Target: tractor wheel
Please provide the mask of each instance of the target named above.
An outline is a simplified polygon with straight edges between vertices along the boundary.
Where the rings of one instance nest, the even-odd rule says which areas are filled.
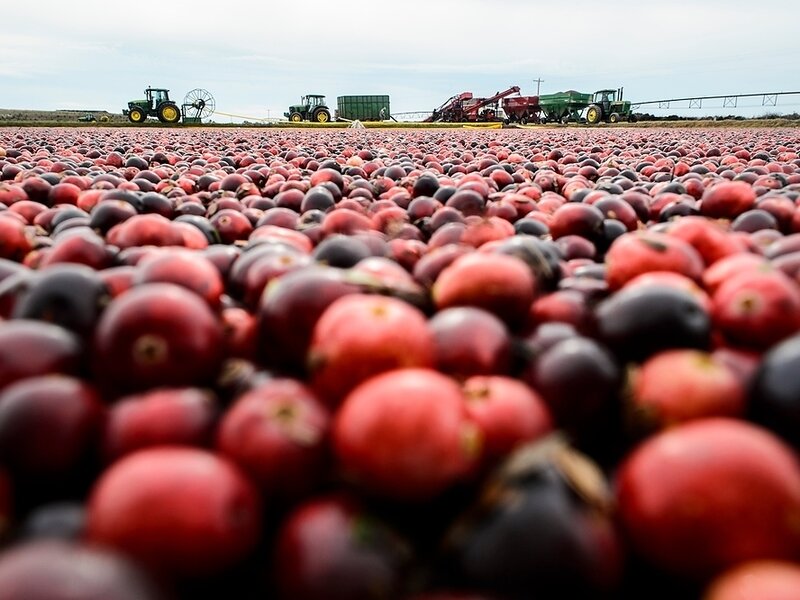
[[[300,113],[296,112],[295,112],[290,115],[289,120],[296,123],[298,122],[302,122],[303,121],[303,117]]]
[[[593,125],[598,123],[601,121],[602,113],[602,109],[597,105],[593,105],[595,104],[589,106],[587,110],[586,117],[587,123]]]
[[[162,103],[158,108],[158,117],[161,122],[172,124],[177,123],[180,119],[180,112],[177,106],[171,103]]]
[[[328,123],[331,117],[330,112],[326,109],[319,109],[314,115],[314,120],[319,123]]]
[[[139,108],[131,108],[128,115],[129,120],[133,123],[142,123],[146,118],[145,113]]]
[[[614,112],[609,117],[609,123],[613,123],[611,124],[618,123],[620,120],[620,116],[618,113]]]

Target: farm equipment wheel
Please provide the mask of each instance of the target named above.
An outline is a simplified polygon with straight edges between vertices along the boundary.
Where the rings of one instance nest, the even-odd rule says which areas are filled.
[[[520,120],[520,124],[525,125],[529,122],[528,121],[527,117],[522,117]]]
[[[331,116],[329,111],[325,109],[319,109],[314,116],[314,120],[319,123],[326,123],[330,121]]]
[[[303,118],[301,114],[297,112],[295,112],[290,115],[289,120],[292,122],[299,122],[303,121]]]
[[[107,115],[101,115],[99,119],[100,122],[109,122],[109,116]]]
[[[609,117],[609,123],[613,123],[611,124],[618,123],[620,120],[620,116],[618,113],[614,112]]]
[[[560,121],[562,124],[566,125],[570,122],[570,118],[569,115],[566,115],[562,117]]]
[[[180,119],[180,112],[177,106],[171,103],[163,103],[158,108],[158,117],[161,122],[172,124],[177,123]]]
[[[631,113],[628,118],[629,123],[636,123],[638,120],[637,116],[635,114]]]
[[[139,108],[131,108],[128,115],[129,120],[133,123],[141,123],[145,121],[146,116],[144,112]]]
[[[587,123],[593,125],[599,123],[601,119],[602,113],[602,109],[598,106],[593,104],[589,106],[587,110],[586,117]]]

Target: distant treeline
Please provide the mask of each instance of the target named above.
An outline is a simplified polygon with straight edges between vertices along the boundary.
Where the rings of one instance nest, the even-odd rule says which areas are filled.
[[[736,121],[757,120],[775,120],[780,119],[785,120],[796,121],[800,120],[800,113],[795,112],[790,114],[768,113],[759,116],[747,117],[739,115],[728,115],[724,116],[716,115],[697,116],[675,115],[655,115],[648,113],[635,113],[639,121],[711,121],[732,120]]]

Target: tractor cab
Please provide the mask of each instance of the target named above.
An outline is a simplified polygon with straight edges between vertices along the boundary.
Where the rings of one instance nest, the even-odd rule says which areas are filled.
[[[141,100],[132,101],[129,103],[139,107],[149,114],[155,112],[158,107],[159,106],[164,103],[170,103],[169,93],[168,89],[152,88],[148,88],[144,90],[145,99]]]
[[[317,95],[311,94],[306,96],[302,97],[301,102],[305,105],[309,106],[310,109],[316,108],[318,106],[326,104],[324,95]]]
[[[608,115],[615,111],[612,108],[612,104],[616,103],[618,90],[600,90],[594,93],[593,103],[602,107],[604,114]]]
[[[169,90],[165,89],[151,88],[147,88],[145,91],[146,96],[151,108],[157,108],[161,104],[165,102],[169,102]]]

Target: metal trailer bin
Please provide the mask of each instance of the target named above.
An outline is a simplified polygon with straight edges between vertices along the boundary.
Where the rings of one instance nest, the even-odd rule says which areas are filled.
[[[350,96],[341,96],[337,97],[337,110],[336,115],[337,119],[353,121],[357,120],[362,121],[376,121],[387,120],[391,118],[390,103],[390,99],[388,95],[352,95]]]
[[[571,121],[579,122],[583,111],[591,104],[592,96],[590,93],[582,93],[572,90],[553,94],[540,95],[539,100],[539,104],[545,121],[552,122],[560,122],[565,123]]]

